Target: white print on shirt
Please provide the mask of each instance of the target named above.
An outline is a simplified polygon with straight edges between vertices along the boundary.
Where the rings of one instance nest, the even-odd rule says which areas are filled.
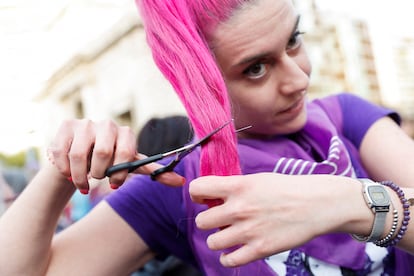
[[[299,266],[303,266],[306,261],[311,274],[312,273],[315,276],[342,276],[341,268],[338,266],[330,264],[312,257],[307,257],[303,252],[300,255],[301,260]],[[368,256],[371,267],[370,268],[371,270],[368,275],[371,276],[378,276],[383,275],[383,260],[386,256],[388,252],[385,248],[379,247],[371,243],[366,243],[366,253]],[[286,264],[291,251],[286,251],[281,253],[271,256],[265,259],[266,263],[279,275],[287,275],[287,268]]]
[[[295,175],[325,174],[337,175],[355,177],[355,173],[352,167],[349,155],[344,144],[341,139],[337,136],[333,136],[330,141],[330,145],[327,160],[320,162],[316,162],[293,158],[289,158],[283,157],[278,160],[273,170],[273,172],[284,174]]]

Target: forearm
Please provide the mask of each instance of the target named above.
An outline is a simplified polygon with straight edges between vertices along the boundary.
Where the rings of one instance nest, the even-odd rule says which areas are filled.
[[[8,257],[6,258],[0,258],[0,275],[20,275],[28,273],[25,269],[30,269],[30,274],[41,275],[47,264],[49,257],[51,241],[55,231],[58,220],[63,209],[75,190],[73,186],[61,175],[52,167],[46,167],[39,172],[14,203],[0,219],[0,255]]]

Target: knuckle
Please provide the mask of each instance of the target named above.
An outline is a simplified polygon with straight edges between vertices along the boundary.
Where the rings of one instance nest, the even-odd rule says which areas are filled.
[[[234,202],[232,208],[227,208],[226,213],[226,217],[230,217],[235,219],[236,220],[244,220],[246,217],[246,206],[244,206],[244,204],[238,202]]]
[[[77,151],[75,151],[71,150],[68,155],[70,160],[73,162],[79,162],[86,161],[86,157],[84,153]]]
[[[120,159],[130,160],[135,156],[135,152],[128,148],[121,148],[117,149],[117,154]]]
[[[53,158],[57,159],[62,157],[65,154],[63,150],[59,148],[53,147],[54,148],[49,148],[48,150],[49,154],[53,156]]]
[[[126,126],[120,126],[118,130],[119,134],[121,135],[126,139],[133,142],[133,146],[134,150],[136,148],[135,144],[136,140],[135,138],[136,136],[134,132],[131,128],[132,127]]]
[[[99,148],[95,148],[94,150],[94,153],[98,159],[104,159],[111,158],[113,153],[112,149],[108,147],[103,147]]]
[[[270,242],[265,240],[266,239],[261,239],[254,244],[251,249],[253,251],[253,255],[256,256],[263,257],[269,255],[270,251],[271,253],[270,245],[271,247],[271,243]]]
[[[108,119],[108,120],[101,121],[98,126],[110,132],[111,133],[116,133],[117,131],[117,124],[112,120]]]
[[[132,131],[131,127],[127,126],[119,126],[119,131],[126,134],[130,134],[133,135],[133,131]]]
[[[70,168],[65,166],[63,166],[58,163],[54,165],[61,174],[65,176],[69,176],[71,175]]]

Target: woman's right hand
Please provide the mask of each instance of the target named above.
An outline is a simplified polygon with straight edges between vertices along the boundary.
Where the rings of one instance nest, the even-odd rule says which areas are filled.
[[[63,122],[59,129],[48,150],[48,158],[61,174],[72,181],[75,186],[83,193],[87,193],[89,190],[88,178],[101,179],[105,177],[105,170],[114,164],[136,160],[144,158],[145,156],[137,153],[136,146],[136,137],[130,127],[123,126],[119,126],[110,120],[95,122],[85,119],[71,119]],[[176,186],[184,184],[184,179],[180,176],[172,172],[161,174],[157,179],[158,181],[168,185]],[[114,189],[122,185],[129,173],[126,170],[115,173],[109,178],[109,182]],[[153,171],[162,166],[156,163],[152,163],[139,168],[133,172],[136,173],[149,174]]]

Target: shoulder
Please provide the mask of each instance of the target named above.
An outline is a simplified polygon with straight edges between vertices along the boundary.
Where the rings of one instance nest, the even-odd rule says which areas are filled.
[[[336,111],[341,111],[344,118],[357,119],[369,119],[373,118],[378,119],[378,117],[389,116],[398,123],[400,122],[400,118],[398,114],[394,111],[379,104],[374,103],[369,101],[358,95],[352,93],[346,92],[336,94],[332,95],[319,99],[312,101],[317,105],[321,106],[325,110],[329,112]]]
[[[378,104],[373,103],[357,95],[350,93],[339,93],[320,99],[313,101],[314,104],[319,106],[324,109],[324,110],[338,128],[341,133],[353,142],[355,146],[359,147],[362,139],[370,127],[378,120],[387,116],[394,120],[395,122],[400,123],[400,116],[394,111]]]

